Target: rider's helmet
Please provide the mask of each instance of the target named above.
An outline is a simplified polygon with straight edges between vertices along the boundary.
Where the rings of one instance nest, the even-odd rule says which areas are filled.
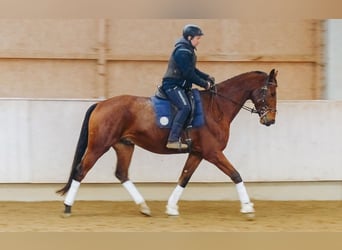
[[[183,36],[186,40],[188,37],[189,36],[191,36],[192,39],[194,36],[200,36],[204,35],[200,27],[196,25],[190,24],[186,25],[185,25],[183,29]]]

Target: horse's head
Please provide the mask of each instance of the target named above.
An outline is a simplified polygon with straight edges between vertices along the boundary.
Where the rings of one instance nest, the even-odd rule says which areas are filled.
[[[277,79],[276,81],[277,72],[273,68],[270,73],[266,78],[261,88],[257,88],[252,92],[251,99],[255,106],[256,110],[259,115],[260,119],[260,123],[264,125],[269,126],[275,123],[276,111],[276,105],[277,101],[276,97]]]

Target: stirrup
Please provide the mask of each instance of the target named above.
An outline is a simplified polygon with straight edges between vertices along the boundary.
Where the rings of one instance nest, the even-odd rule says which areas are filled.
[[[184,149],[188,149],[188,145],[186,144],[184,144],[180,141],[176,141],[174,142],[168,142],[166,146],[167,148],[172,149],[178,149],[182,150]]]

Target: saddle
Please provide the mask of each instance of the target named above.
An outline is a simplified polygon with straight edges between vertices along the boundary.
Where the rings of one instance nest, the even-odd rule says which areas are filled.
[[[156,122],[159,128],[171,128],[172,122],[177,110],[171,103],[164,92],[161,88],[161,86],[158,86],[155,96],[151,97],[152,103],[156,116]],[[191,105],[191,112],[185,124],[184,129],[189,129],[195,127],[200,127],[204,125],[204,117],[202,104],[200,94],[198,89],[193,89],[187,92],[188,97]]]

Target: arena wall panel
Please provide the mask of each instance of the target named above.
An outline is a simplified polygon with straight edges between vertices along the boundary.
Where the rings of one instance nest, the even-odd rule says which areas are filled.
[[[341,165],[342,161],[339,144],[342,139],[339,125],[342,121],[342,101],[280,101],[278,105],[278,117],[275,125],[268,127],[259,124],[257,116],[242,110],[232,124],[229,144],[224,153],[239,171],[245,181],[252,182],[297,181],[337,181],[342,179]],[[69,174],[74,152],[84,115],[87,109],[95,100],[61,100],[3,99],[0,102],[1,117],[6,117],[0,125],[1,134],[0,167],[0,183],[61,183],[65,182]],[[130,173],[132,180],[139,182],[176,182],[186,159],[186,155],[158,155],[136,148],[131,166]],[[90,183],[110,183],[117,182],[114,176],[115,162],[115,154],[111,148],[96,164],[84,181]],[[192,177],[192,182],[230,182],[229,178],[212,165],[204,161]]]
[[[198,19],[194,20],[172,19],[127,19],[123,20],[93,19],[0,19],[0,86],[0,97],[47,98],[106,98],[126,92],[133,94],[149,95],[155,91],[155,87],[161,80],[166,68],[168,59],[175,41],[180,37],[183,26],[188,23],[195,23],[201,26],[205,34],[198,49],[198,67],[214,76],[219,81],[247,71],[260,70],[268,71],[272,68],[279,69],[281,82],[279,90],[279,99],[290,99],[308,100],[321,98],[325,80],[321,77],[323,45],[322,38],[322,21],[310,20],[299,21],[239,20],[227,20]]]

